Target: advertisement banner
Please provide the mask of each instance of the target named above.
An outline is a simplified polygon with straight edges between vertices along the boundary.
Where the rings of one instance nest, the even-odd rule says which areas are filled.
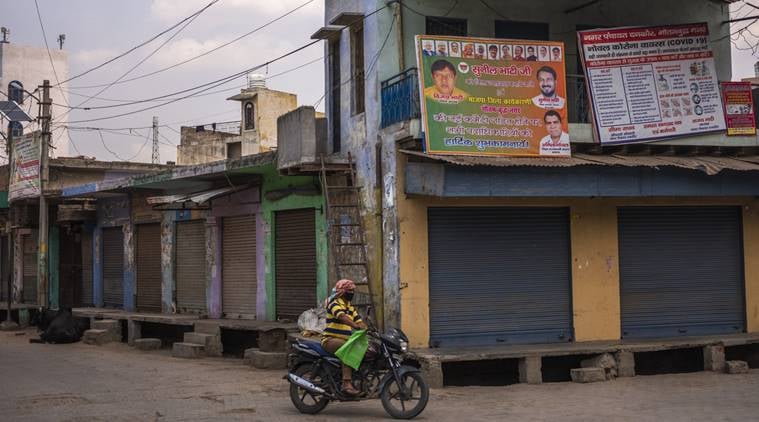
[[[594,118],[594,134],[601,144],[617,144],[650,141],[725,130],[725,122],[713,54],[709,48],[708,26],[704,23],[670,26],[617,28],[611,29],[580,31],[578,37]]]
[[[570,139],[568,133],[564,44],[556,42],[417,35],[416,39],[423,127],[425,132],[426,152],[431,154],[570,157]]]
[[[727,130],[727,136],[752,136],[756,135],[756,127],[751,86],[751,82],[722,82],[721,84]]]
[[[9,201],[25,198],[39,197],[40,193],[40,157],[39,132],[33,132],[14,139],[13,145],[10,180],[9,187]]]

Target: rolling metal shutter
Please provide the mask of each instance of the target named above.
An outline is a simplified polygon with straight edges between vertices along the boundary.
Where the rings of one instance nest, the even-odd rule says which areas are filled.
[[[138,311],[161,312],[161,234],[160,224],[143,224],[137,225],[136,236],[136,248],[137,297],[136,306]]]
[[[121,230],[121,227],[110,227],[103,230],[103,302],[107,308],[122,308],[124,305],[124,234]]]
[[[567,208],[432,208],[428,209],[431,347],[474,345],[566,342],[572,339],[569,212]]]
[[[201,313],[206,311],[206,253],[205,222],[201,220],[176,222],[176,241],[175,245],[176,255],[176,299],[179,312],[188,312]]]
[[[121,227],[113,227],[102,229],[102,243],[103,289],[104,303],[105,307],[119,308],[123,307],[124,249],[124,236]]]
[[[92,306],[94,302],[93,299],[93,273],[92,260],[93,256],[92,245],[92,232],[85,229],[82,233],[81,247],[82,269],[81,304],[84,306]]]
[[[38,254],[37,245],[38,241],[37,236],[33,234],[34,235],[23,235],[23,297],[24,303],[31,304],[36,304],[37,298],[37,274]]]
[[[740,207],[630,207],[618,209],[622,329],[622,338],[663,337],[741,332],[745,329],[743,289],[743,261]]]
[[[255,215],[224,217],[222,223],[222,310],[226,317],[250,318],[254,319],[256,315],[257,282],[256,263],[256,230]]]
[[[296,320],[302,312],[316,306],[317,275],[316,262],[315,215],[314,209],[280,211],[275,213],[275,249],[276,313],[278,319],[287,319]]]

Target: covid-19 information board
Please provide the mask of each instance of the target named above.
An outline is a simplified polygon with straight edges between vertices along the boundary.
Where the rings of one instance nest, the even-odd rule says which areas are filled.
[[[577,32],[592,108],[595,135],[601,144],[618,144],[649,141],[726,130],[725,121],[713,54],[710,48],[708,26],[704,23],[671,26],[615,28]]]

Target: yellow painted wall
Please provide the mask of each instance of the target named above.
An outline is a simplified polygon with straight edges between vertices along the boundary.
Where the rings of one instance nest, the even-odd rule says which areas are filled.
[[[576,341],[614,340],[621,338],[619,268],[617,226],[617,211],[615,205],[599,200],[578,200],[573,203],[571,210],[572,287],[573,321]]]
[[[746,323],[748,332],[759,332],[759,201],[754,200],[743,207],[744,262],[745,268]]]
[[[571,211],[572,283],[573,323],[576,341],[616,340],[621,337],[619,267],[617,227],[617,206],[729,205],[742,206],[744,210],[744,242],[746,273],[747,328],[749,332],[759,332],[759,201],[752,201],[746,198],[720,198],[716,199],[688,198],[553,199],[511,198],[448,199],[444,198],[408,197],[399,189],[397,204],[400,234],[401,327],[408,336],[412,347],[428,347],[430,334],[429,319],[429,288],[427,208],[433,206],[544,206],[569,207]],[[398,186],[404,186],[406,156],[399,154]]]

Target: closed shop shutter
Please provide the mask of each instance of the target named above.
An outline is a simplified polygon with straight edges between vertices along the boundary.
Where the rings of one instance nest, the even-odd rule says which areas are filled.
[[[81,249],[82,265],[82,271],[81,302],[82,306],[92,306],[94,302],[93,299],[93,273],[92,260],[93,256],[92,251],[92,232],[88,230],[84,230],[82,233]]]
[[[317,273],[316,266],[315,215],[314,209],[280,211],[275,213],[275,268],[276,290],[276,314],[278,319],[288,319],[295,320],[304,311],[316,306]]]
[[[703,335],[740,332],[744,330],[743,259],[741,240],[741,211],[739,207],[627,207],[618,209],[622,334],[623,338],[666,337],[685,335]]]
[[[175,244],[176,262],[176,299],[179,312],[188,312],[201,313],[206,311],[206,283],[205,224],[203,220],[179,222],[176,225],[176,240]]]
[[[256,269],[256,233],[255,216],[249,215],[247,216],[225,217],[222,222],[222,309],[226,317],[235,318],[247,318],[254,319],[256,315],[257,282]]]
[[[103,288],[104,306],[111,308],[123,308],[124,248],[124,236],[121,227],[113,227],[102,229],[102,242]]]
[[[428,212],[431,347],[472,345],[566,342],[572,340],[570,250],[569,215],[567,208],[532,208],[522,207],[494,208],[430,208]]]
[[[36,235],[23,235],[23,297],[24,303],[31,304],[36,304],[37,298],[37,273],[38,253],[37,246],[38,240]]]
[[[143,224],[137,225],[136,236],[136,247],[137,299],[136,306],[138,311],[155,312],[161,312],[161,234],[160,224]]]

